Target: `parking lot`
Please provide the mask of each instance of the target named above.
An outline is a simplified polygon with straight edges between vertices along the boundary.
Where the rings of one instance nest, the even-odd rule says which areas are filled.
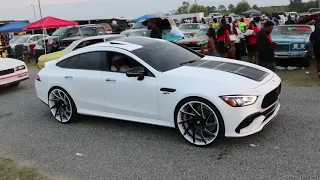
[[[58,122],[53,118],[49,110],[36,96],[34,85],[34,80],[36,73],[36,69],[30,69],[30,79],[13,88],[0,89],[0,156],[11,158],[19,162],[34,165],[50,177],[61,179],[193,179],[318,179],[320,175],[320,114],[319,105],[320,93],[319,88],[288,87],[284,85],[281,97],[282,106],[278,118],[269,125],[261,132],[246,138],[222,138],[215,144],[205,148],[195,147],[187,143],[175,129],[107,119],[90,117],[82,117],[76,122],[65,125]],[[251,147],[250,144],[259,144],[259,147]]]

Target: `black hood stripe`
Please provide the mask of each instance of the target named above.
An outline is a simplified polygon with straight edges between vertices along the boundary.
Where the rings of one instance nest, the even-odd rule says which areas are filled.
[[[253,80],[261,82],[263,79],[269,75],[269,73],[252,67],[235,63],[224,62],[214,61],[202,60],[200,60],[190,64],[186,64],[186,66],[197,67],[204,68],[213,69],[217,70],[231,73],[239,75],[250,79]]]

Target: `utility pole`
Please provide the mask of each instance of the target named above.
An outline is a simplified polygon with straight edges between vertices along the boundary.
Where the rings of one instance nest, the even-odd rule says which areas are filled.
[[[34,5],[30,5],[33,7],[34,21],[36,21],[36,18],[35,9]]]
[[[41,7],[40,0],[38,0],[39,8],[41,20],[43,18],[42,15],[42,11]]]

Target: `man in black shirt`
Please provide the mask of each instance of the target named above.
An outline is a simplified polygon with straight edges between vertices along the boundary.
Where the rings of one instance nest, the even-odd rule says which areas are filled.
[[[293,20],[292,19],[290,14],[288,17],[288,19],[285,23],[285,25],[295,24],[297,23]]]
[[[149,19],[148,22],[148,29],[151,29],[150,38],[155,38],[162,39],[162,35],[161,31],[156,25],[156,20],[154,19]]]
[[[270,34],[272,32],[274,25],[271,21],[267,21],[264,25],[264,26],[257,35],[257,42],[258,60],[258,64],[273,71],[275,70],[274,48],[275,44],[272,42]]]

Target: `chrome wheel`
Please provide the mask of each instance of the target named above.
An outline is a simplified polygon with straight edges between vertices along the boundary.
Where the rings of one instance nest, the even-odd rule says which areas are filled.
[[[59,122],[65,123],[69,121],[70,121],[73,112],[72,111],[72,107],[71,102],[68,96],[65,92],[60,89],[55,89],[51,91],[49,95],[49,106],[52,113],[56,120],[60,121]]]
[[[198,101],[189,101],[181,106],[177,115],[177,125],[181,133],[187,141],[193,144],[198,145],[207,145],[213,142],[217,138],[219,131],[219,121],[217,116],[214,110],[209,106],[205,103]]]

